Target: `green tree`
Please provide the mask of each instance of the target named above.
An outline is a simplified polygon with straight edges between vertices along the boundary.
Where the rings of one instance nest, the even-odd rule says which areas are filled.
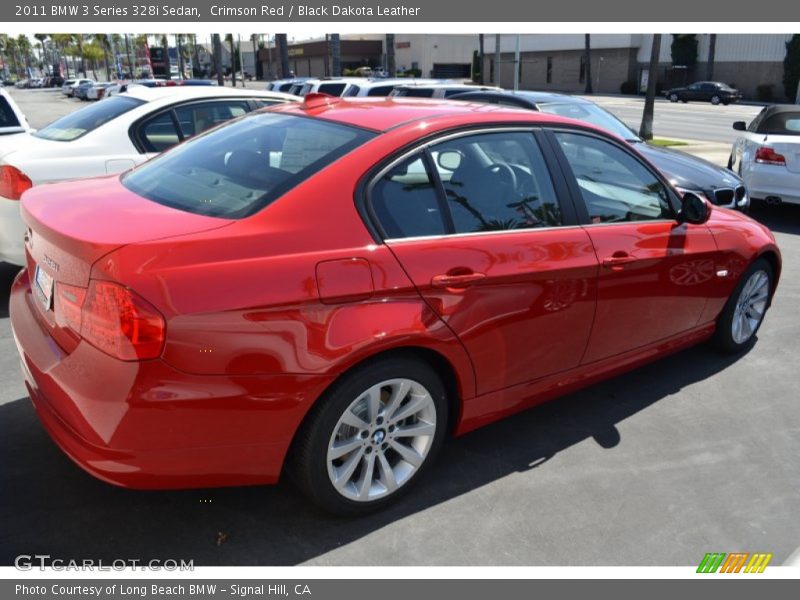
[[[783,84],[786,96],[791,100],[798,101],[798,87],[800,80],[800,34],[794,34],[790,40],[786,42],[786,54],[784,60]]]

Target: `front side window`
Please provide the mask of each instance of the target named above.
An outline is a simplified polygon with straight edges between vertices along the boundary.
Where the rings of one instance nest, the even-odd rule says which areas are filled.
[[[295,186],[329,165],[348,152],[374,137],[374,132],[321,120],[274,113],[254,112],[237,121],[180,145],[123,176],[121,182],[131,191],[155,202],[196,214],[229,218],[242,218],[260,210]]]
[[[124,96],[113,96],[73,112],[53,122],[34,134],[37,137],[48,140],[69,142],[79,138],[127,112],[145,103],[135,98]]]
[[[615,144],[592,136],[574,133],[556,132],[555,136],[574,174],[591,223],[593,224],[674,218],[668,190],[659,178],[634,157]]]
[[[7,100],[4,97],[0,96],[0,128],[13,127],[18,127],[21,125],[19,121]]]

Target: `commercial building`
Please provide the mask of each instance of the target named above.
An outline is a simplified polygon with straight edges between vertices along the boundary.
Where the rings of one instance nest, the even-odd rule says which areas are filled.
[[[658,80],[662,86],[680,85],[697,80],[711,79],[728,83],[739,89],[749,98],[757,98],[768,87],[776,100],[783,97],[782,76],[786,42],[791,38],[791,34],[719,34],[715,35],[713,69],[709,60],[712,44],[712,34],[697,34],[697,63],[689,67],[673,63],[671,50],[673,35],[665,34],[662,38],[659,62]],[[487,81],[498,81],[502,87],[513,87],[515,65],[519,70],[519,86],[524,89],[583,92],[586,84],[585,38],[583,34],[548,34],[502,35],[500,42],[500,62],[495,64],[495,34],[485,34],[484,65]],[[592,88],[595,93],[619,93],[624,82],[639,88],[646,82],[652,39],[651,34],[592,34],[590,38]],[[520,63],[513,61],[519,37]]]

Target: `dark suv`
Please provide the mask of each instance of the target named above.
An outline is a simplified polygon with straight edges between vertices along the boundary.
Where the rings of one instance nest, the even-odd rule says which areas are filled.
[[[737,90],[724,83],[718,82],[701,81],[690,84],[689,86],[673,88],[665,91],[665,96],[672,102],[676,102],[680,101],[685,103],[691,100],[708,101],[715,105],[722,104],[727,105],[742,98],[741,93]]]

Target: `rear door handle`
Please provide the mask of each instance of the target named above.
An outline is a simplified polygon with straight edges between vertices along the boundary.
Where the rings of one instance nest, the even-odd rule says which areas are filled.
[[[634,262],[636,259],[625,252],[619,251],[621,252],[615,252],[612,256],[604,258],[602,262],[605,267],[615,271],[619,271],[623,270],[625,264]]]
[[[431,286],[438,288],[464,288],[473,284],[486,278],[484,273],[469,272],[471,273],[455,274],[442,274],[434,276],[431,281]]]

